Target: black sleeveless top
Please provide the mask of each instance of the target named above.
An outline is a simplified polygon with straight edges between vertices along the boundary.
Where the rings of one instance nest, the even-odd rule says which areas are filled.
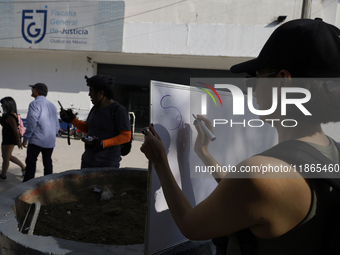
[[[16,116],[14,114],[10,113],[4,113],[1,119],[1,125],[3,126],[2,131],[2,145],[16,145],[17,143],[17,142],[14,131],[9,123],[6,122],[7,118],[14,118],[16,122],[17,126],[18,124],[18,120]]]
[[[340,244],[339,240],[340,234],[340,219],[339,215],[340,209],[340,192],[334,189],[327,183],[321,179],[308,179],[312,193],[312,203],[309,212],[303,221],[291,230],[279,237],[270,239],[264,239],[256,237],[251,231],[243,231],[247,241],[246,245],[246,249],[250,250],[249,254],[262,255],[305,255],[314,255],[324,254],[331,255],[340,254]],[[240,248],[239,237],[237,234],[229,235],[230,240],[228,246],[227,255],[241,255]]]

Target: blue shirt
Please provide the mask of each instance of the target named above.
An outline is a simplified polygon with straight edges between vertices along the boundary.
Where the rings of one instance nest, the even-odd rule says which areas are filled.
[[[26,121],[26,129],[24,135],[24,141],[28,141],[29,144],[33,144],[39,146],[43,148],[55,148],[55,140],[58,133],[59,127],[59,122],[58,118],[57,109],[54,104],[49,101],[43,96],[38,96],[29,105]]]

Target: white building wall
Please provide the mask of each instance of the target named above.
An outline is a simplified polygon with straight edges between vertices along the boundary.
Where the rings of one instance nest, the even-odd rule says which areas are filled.
[[[43,82],[47,84],[50,90],[48,97],[58,107],[57,100],[61,101],[68,108],[72,102],[75,108],[84,108],[89,109],[91,105],[85,83],[84,76],[91,76],[96,73],[96,63],[196,68],[229,69],[231,65],[257,56],[264,43],[278,25],[275,21],[278,16],[283,15],[287,16],[286,21],[299,18],[301,14],[302,0],[264,0],[260,1],[246,0],[191,0],[187,1],[173,0],[160,0],[156,1],[144,0],[126,0],[125,9],[122,52],[71,51],[59,50],[43,50],[0,48],[0,78],[0,97],[12,96],[16,99],[19,109],[26,109],[31,99],[28,84]],[[336,25],[340,23],[338,12],[340,8],[337,0],[329,0],[317,1],[313,0],[312,4],[311,17],[321,17],[326,21]],[[41,1],[42,5],[51,1]],[[17,5],[20,1],[12,1]],[[26,4],[32,1],[24,0]],[[89,63],[87,57],[91,58]]]
[[[59,108],[57,100],[61,101],[65,107],[69,108],[72,102],[75,108],[88,109],[92,106],[88,96],[88,89],[84,77],[86,75],[90,77],[95,73],[95,65],[87,61],[86,53],[80,52],[37,51],[17,50],[6,50],[2,49],[0,52],[1,56],[0,65],[0,77],[3,77],[0,81],[0,98],[7,96],[12,96],[15,100],[19,111],[24,113],[27,108],[29,103],[34,99],[31,96],[31,90],[29,86],[39,82],[43,82],[48,86],[49,90],[47,98]]]
[[[142,23],[146,22],[155,23],[189,24],[221,24],[252,25],[266,25],[272,22],[280,15],[287,15],[289,20],[299,18],[301,13],[302,0],[213,0],[192,0],[188,1],[174,0],[161,0],[155,1],[141,0],[137,1],[133,0],[127,0],[125,3],[125,23]]]
[[[186,55],[209,56],[238,57],[256,57],[263,46],[265,42],[276,27],[266,27],[258,25],[254,26],[246,25],[207,24],[179,24],[175,25],[170,23],[165,24],[163,23],[125,23],[124,36],[123,52],[130,53],[140,53]],[[225,70],[225,67],[220,68]]]

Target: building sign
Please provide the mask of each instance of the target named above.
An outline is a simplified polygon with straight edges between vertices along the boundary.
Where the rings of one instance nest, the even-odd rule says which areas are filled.
[[[17,3],[8,1],[0,5],[0,47],[19,48],[48,49],[55,49],[97,51],[103,51],[122,52],[122,44],[125,6],[124,1],[76,2],[26,2]]]

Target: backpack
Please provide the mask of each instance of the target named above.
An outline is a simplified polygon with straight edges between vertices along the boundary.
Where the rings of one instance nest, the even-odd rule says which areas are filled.
[[[129,154],[131,150],[133,137],[133,132],[131,129],[131,137],[128,143],[121,144],[121,156],[125,156]],[[120,105],[119,103],[115,102],[113,103],[115,103],[114,107],[111,108],[111,113],[112,119],[114,123],[116,122],[115,119],[115,115],[117,110]]]
[[[311,174],[314,174],[313,178],[316,178],[326,183],[330,186],[339,191],[340,191],[340,165],[335,163],[312,146],[304,142],[296,140],[289,140],[278,144],[275,146],[257,155],[273,157],[279,159],[280,159],[290,164],[296,165],[298,172],[299,170],[298,166],[307,164],[309,166],[316,166],[320,163],[320,170],[330,165],[334,166],[333,172],[327,171],[323,171],[317,172],[315,168],[312,172],[311,169],[307,172],[303,171],[300,173],[305,179],[311,178]],[[249,228],[241,231],[237,232],[237,237],[242,255],[249,255],[253,254],[253,248],[255,244],[253,242],[249,237]],[[216,247],[217,254],[226,254],[227,247],[229,240],[227,236],[212,239],[212,241]],[[330,233],[333,239],[329,238],[329,244],[338,243],[338,238],[340,234],[337,229]],[[340,145],[333,140],[334,143],[338,151],[340,159]],[[333,249],[339,251],[338,246]],[[331,253],[335,255],[339,253]]]
[[[18,123],[18,130],[20,137],[21,138],[22,138],[25,132],[24,125],[22,120],[19,114],[17,115]]]

